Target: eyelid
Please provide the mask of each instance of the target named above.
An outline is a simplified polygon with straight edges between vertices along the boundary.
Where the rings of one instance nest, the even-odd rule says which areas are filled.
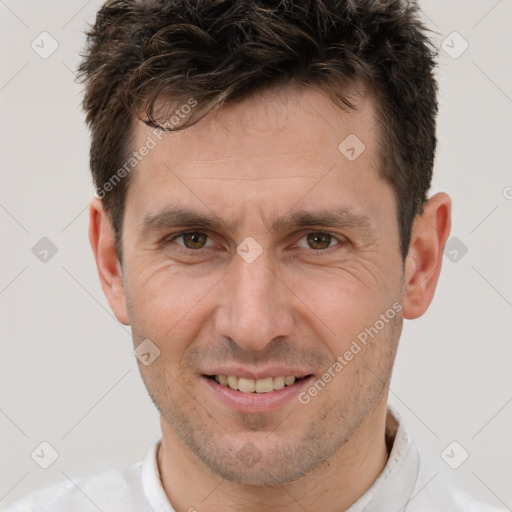
[[[164,243],[175,242],[176,239],[182,237],[186,234],[197,233],[206,235],[207,239],[207,244],[209,239],[212,243],[212,238],[207,232],[197,229],[190,229],[176,233],[175,233],[164,238]],[[206,245],[198,249],[192,249],[188,248],[183,245],[177,243],[178,246],[187,251],[200,252],[208,247],[210,247],[215,244],[208,245]]]
[[[310,252],[321,254],[326,252],[335,251],[339,249],[335,249],[336,245],[341,246],[345,245],[350,242],[347,237],[319,229],[314,230],[309,230],[303,233],[299,240],[299,241],[311,234],[319,234],[328,235],[339,243],[327,248],[315,250],[315,249],[308,248]]]
[[[214,245],[212,238],[207,231],[199,229],[189,229],[165,236],[162,240],[161,244],[167,244],[174,241],[180,248],[188,252],[200,253],[202,251]],[[330,236],[339,243],[325,249],[321,249],[315,250],[316,249],[297,247],[300,249],[307,249],[309,252],[321,254],[328,252],[334,252],[340,248],[335,249],[336,245],[343,246],[350,242],[347,237],[318,229],[311,229],[306,231],[301,231],[302,235],[300,236],[299,241],[311,234],[322,234]],[[182,237],[186,234],[190,234],[191,233],[199,233],[207,236],[207,244],[209,238],[211,244],[198,249],[191,249],[175,242],[176,239]],[[297,248],[296,244],[293,248]]]

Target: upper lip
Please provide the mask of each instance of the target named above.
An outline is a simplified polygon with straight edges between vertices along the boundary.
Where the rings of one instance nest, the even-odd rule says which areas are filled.
[[[285,376],[294,376],[298,378],[301,378],[311,374],[303,370],[290,368],[279,367],[275,367],[258,370],[253,370],[236,367],[218,367],[204,372],[205,375],[210,376],[220,375],[233,376],[256,380],[272,377]]]

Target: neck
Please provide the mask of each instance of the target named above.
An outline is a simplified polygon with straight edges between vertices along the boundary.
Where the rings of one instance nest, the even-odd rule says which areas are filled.
[[[386,406],[385,402],[375,406],[363,421],[358,429],[333,456],[324,461],[311,472],[295,481],[272,487],[260,487],[240,484],[226,480],[214,473],[185,446],[169,424],[162,418],[162,440],[158,454],[158,464],[164,489],[172,505],[176,512],[198,511],[203,512],[222,510],[226,511],[265,512],[276,510],[291,512],[302,512],[306,510],[321,510],[325,512],[333,512],[347,509],[370,487],[382,471],[387,461],[388,453],[385,440],[386,418]]]

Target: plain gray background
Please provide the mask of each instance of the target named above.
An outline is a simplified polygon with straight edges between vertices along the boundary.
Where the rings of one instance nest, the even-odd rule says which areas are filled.
[[[80,108],[80,87],[72,82],[87,21],[91,23],[101,2],[94,0],[0,0],[0,125],[1,149],[0,216],[1,242],[0,281],[1,358],[0,363],[0,506],[5,506],[22,495],[56,481],[80,476],[143,459],[149,446],[159,435],[158,416],[142,384],[132,352],[130,331],[115,320],[101,291],[87,237],[87,206],[93,190],[88,168],[88,135]],[[511,334],[512,330],[512,175],[510,171],[512,108],[512,3],[508,1],[435,1],[421,1],[428,25],[439,33],[432,38],[440,50],[438,76],[440,87],[439,142],[432,193],[446,190],[453,200],[452,244],[444,262],[436,297],[429,311],[420,319],[405,324],[389,398],[407,422],[421,451],[432,458],[436,470],[432,478],[445,474],[473,495],[496,505],[512,507],[512,442]],[[48,469],[42,469],[30,455],[45,440],[60,454]],[[42,262],[38,243],[45,236],[58,251]],[[456,470],[449,466],[459,464],[467,452],[469,456]]]

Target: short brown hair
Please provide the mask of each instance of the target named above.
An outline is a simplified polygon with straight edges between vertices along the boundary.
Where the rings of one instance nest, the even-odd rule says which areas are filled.
[[[110,0],[99,10],[95,23],[87,32],[87,44],[77,77],[86,85],[83,105],[91,132],[90,163],[95,186],[102,190],[130,155],[132,121],[137,118],[156,128],[161,124],[155,116],[155,104],[162,99],[178,105],[193,97],[197,104],[194,114],[174,129],[188,127],[214,108],[246,98],[269,87],[306,84],[323,90],[342,108],[355,108],[344,94],[350,84],[361,81],[375,97],[380,131],[380,175],[391,184],[396,194],[401,253],[404,260],[407,254],[415,215],[421,213],[431,181],[436,144],[437,86],[434,76],[436,52],[419,17],[417,3],[402,0]],[[125,197],[130,175],[111,186],[102,199],[113,226],[119,258]]]

